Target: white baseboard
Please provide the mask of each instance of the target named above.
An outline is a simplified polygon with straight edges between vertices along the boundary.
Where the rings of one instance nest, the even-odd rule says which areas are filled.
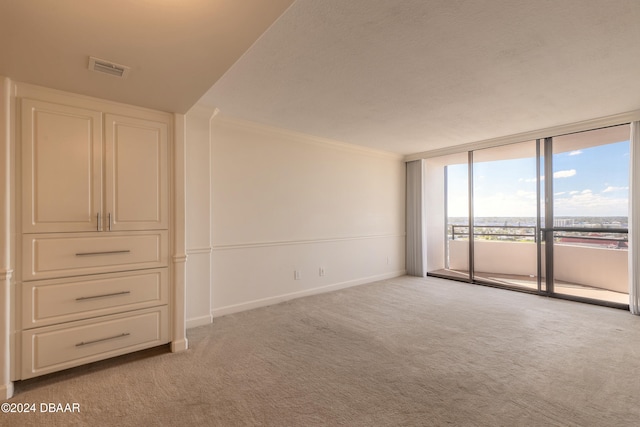
[[[209,315],[191,318],[186,320],[186,328],[188,329],[200,326],[211,324],[213,321],[213,317],[210,313]]]
[[[171,344],[171,352],[179,352],[188,349],[188,341],[185,337],[185,339],[177,341],[173,341],[169,344]]]
[[[310,289],[257,300],[250,301],[243,303],[213,309],[211,314],[213,318],[266,306],[277,304],[286,301],[302,297],[328,292],[383,280],[402,276],[406,274],[406,270],[399,271],[342,282]]]
[[[10,382],[7,384],[0,385],[0,400],[6,400],[12,397],[14,393],[14,389],[13,382]]]

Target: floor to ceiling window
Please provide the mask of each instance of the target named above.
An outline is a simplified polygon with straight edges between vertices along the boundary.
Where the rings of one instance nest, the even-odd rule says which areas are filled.
[[[552,211],[553,219],[547,228],[553,239],[553,292],[559,294],[628,304],[628,230],[629,182],[629,126],[619,126],[552,138],[552,179],[547,188],[552,187],[553,195]]]
[[[537,289],[537,253],[536,236],[537,218],[536,185],[536,140],[517,144],[474,151],[472,167],[473,171],[472,189],[473,195],[473,276],[476,281],[485,283]]]
[[[444,241],[427,239],[428,274],[489,285],[500,286],[560,297],[622,306],[628,304],[627,233],[629,142],[629,124],[590,131],[471,151],[460,155],[426,160],[427,179],[442,175],[442,197],[445,207],[442,216],[429,209],[426,217],[432,231],[440,225]],[[427,188],[427,199],[440,197],[432,182]],[[441,259],[433,254],[443,252]]]
[[[456,278],[470,278],[469,263],[469,226],[470,222],[469,213],[469,170],[467,160],[463,163],[447,166],[445,170],[445,176],[446,212],[446,260],[447,264],[445,270],[447,274]]]

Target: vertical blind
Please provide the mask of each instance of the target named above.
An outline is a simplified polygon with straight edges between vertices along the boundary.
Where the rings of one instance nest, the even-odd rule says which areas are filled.
[[[629,179],[629,216],[628,220],[629,244],[628,256],[629,280],[629,303],[631,314],[640,315],[640,249],[637,244],[640,240],[640,121],[633,121],[631,125]]]
[[[418,160],[406,163],[406,267],[408,275],[423,277],[426,275],[426,231],[424,213],[424,160]]]

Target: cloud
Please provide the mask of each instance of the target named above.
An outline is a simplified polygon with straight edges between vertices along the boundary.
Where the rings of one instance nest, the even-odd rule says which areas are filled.
[[[604,191],[603,189],[603,193],[606,193],[618,191],[628,191],[629,189],[629,187],[620,187],[608,186]]]
[[[553,177],[556,178],[564,178],[571,177],[576,175],[576,171],[575,169],[571,169],[571,170],[558,171],[553,174]]]
[[[582,154],[582,151],[581,150],[574,150],[576,151],[572,151],[567,155],[572,156],[578,155]]]
[[[628,209],[628,200],[625,198],[614,198],[606,197],[600,193],[596,194],[589,190],[585,190],[580,192],[570,192],[571,197],[559,198],[554,200],[554,211],[556,215],[563,216],[578,216],[582,215],[603,216],[623,216],[627,215]]]
[[[628,199],[616,193],[605,194],[601,192],[595,193],[590,189],[563,191],[554,194],[554,211],[557,216],[582,216],[586,215],[601,216],[622,216],[627,215]],[[504,216],[513,216],[534,217],[536,210],[536,193],[532,191],[518,190],[514,192],[499,192],[491,194],[478,194],[475,198],[475,214],[479,217]],[[449,205],[449,215],[454,216],[466,216],[468,211],[466,195],[458,201],[461,202]]]
[[[502,216],[511,216],[532,217],[536,215],[536,197],[535,192],[529,192],[520,190],[513,193],[500,192],[487,195],[480,195],[474,197],[475,207],[475,215],[479,217]],[[452,216],[463,216],[457,215],[449,214]]]

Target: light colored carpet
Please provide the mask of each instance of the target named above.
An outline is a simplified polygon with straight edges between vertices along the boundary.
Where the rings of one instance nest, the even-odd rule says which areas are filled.
[[[25,425],[238,426],[313,426],[317,425],[378,426],[637,426],[640,421],[640,318],[623,311],[443,280],[402,277],[218,318],[212,325],[189,330],[190,350],[173,355],[162,347],[15,384],[18,392],[11,402],[80,403],[80,414],[0,414],[0,425]]]

